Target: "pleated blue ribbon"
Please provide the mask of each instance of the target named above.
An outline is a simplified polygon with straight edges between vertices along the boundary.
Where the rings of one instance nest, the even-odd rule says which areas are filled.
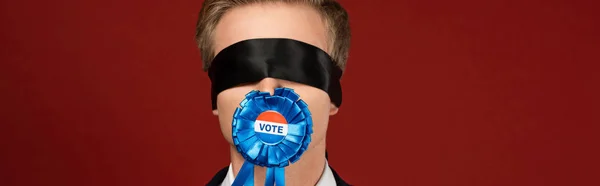
[[[312,127],[312,118],[306,103],[299,99],[299,95],[289,88],[276,88],[273,96],[268,92],[251,91],[247,94],[245,99],[240,103],[241,107],[236,109],[232,124],[232,133],[233,141],[238,151],[245,159],[244,163],[233,183],[232,186],[254,186],[254,165],[267,167],[265,186],[285,186],[284,167],[299,160],[311,141]],[[284,117],[287,124],[281,123],[258,120],[257,119],[263,112],[275,112]]]

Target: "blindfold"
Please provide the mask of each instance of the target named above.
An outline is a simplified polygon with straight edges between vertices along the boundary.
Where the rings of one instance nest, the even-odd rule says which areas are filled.
[[[265,78],[273,78],[285,80],[307,85],[320,89],[328,93],[331,101],[335,106],[340,107],[342,102],[342,95],[340,81],[342,70],[335,64],[330,56],[324,51],[312,45],[302,42],[290,39],[269,39],[252,39],[239,42],[229,46],[218,53],[213,60],[211,66],[208,71],[208,74],[212,84],[211,88],[212,110],[216,109],[217,95],[224,90],[245,84],[258,82]]]

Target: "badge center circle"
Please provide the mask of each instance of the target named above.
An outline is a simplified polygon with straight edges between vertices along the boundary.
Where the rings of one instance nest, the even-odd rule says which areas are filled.
[[[254,130],[259,140],[268,145],[275,145],[279,143],[284,140],[287,135],[288,131],[288,126],[287,121],[283,115],[275,111],[270,110],[262,112],[255,121],[254,126]]]

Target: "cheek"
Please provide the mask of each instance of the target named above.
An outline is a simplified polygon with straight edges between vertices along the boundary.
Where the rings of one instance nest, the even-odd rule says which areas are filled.
[[[315,143],[310,144],[316,144],[324,139],[327,131],[329,118],[330,105],[331,105],[329,97],[326,93],[321,90],[311,87],[301,87],[294,90],[301,96],[300,98],[305,101],[308,105],[312,116],[313,122],[313,140]]]
[[[300,99],[304,100],[308,105],[312,115],[320,115],[318,116],[324,115],[328,116],[329,114],[330,106],[331,102],[327,93],[326,93],[321,90],[311,87],[299,87],[301,88],[296,88],[295,91],[300,95]]]
[[[228,89],[219,94],[217,98],[217,103],[218,117],[221,130],[222,134],[227,141],[231,144],[233,144],[231,135],[232,132],[231,125],[235,109],[239,107],[239,103],[243,100],[245,95],[252,90],[252,88],[242,87],[238,87],[234,88]]]

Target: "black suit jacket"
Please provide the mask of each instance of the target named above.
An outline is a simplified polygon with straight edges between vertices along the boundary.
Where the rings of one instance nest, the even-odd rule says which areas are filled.
[[[219,171],[210,181],[206,186],[220,186],[220,185],[224,180],[226,178],[227,172],[229,167],[227,166]],[[343,180],[341,178],[336,172],[335,170],[334,170],[330,167],[334,176],[337,186],[351,186],[348,184]]]

